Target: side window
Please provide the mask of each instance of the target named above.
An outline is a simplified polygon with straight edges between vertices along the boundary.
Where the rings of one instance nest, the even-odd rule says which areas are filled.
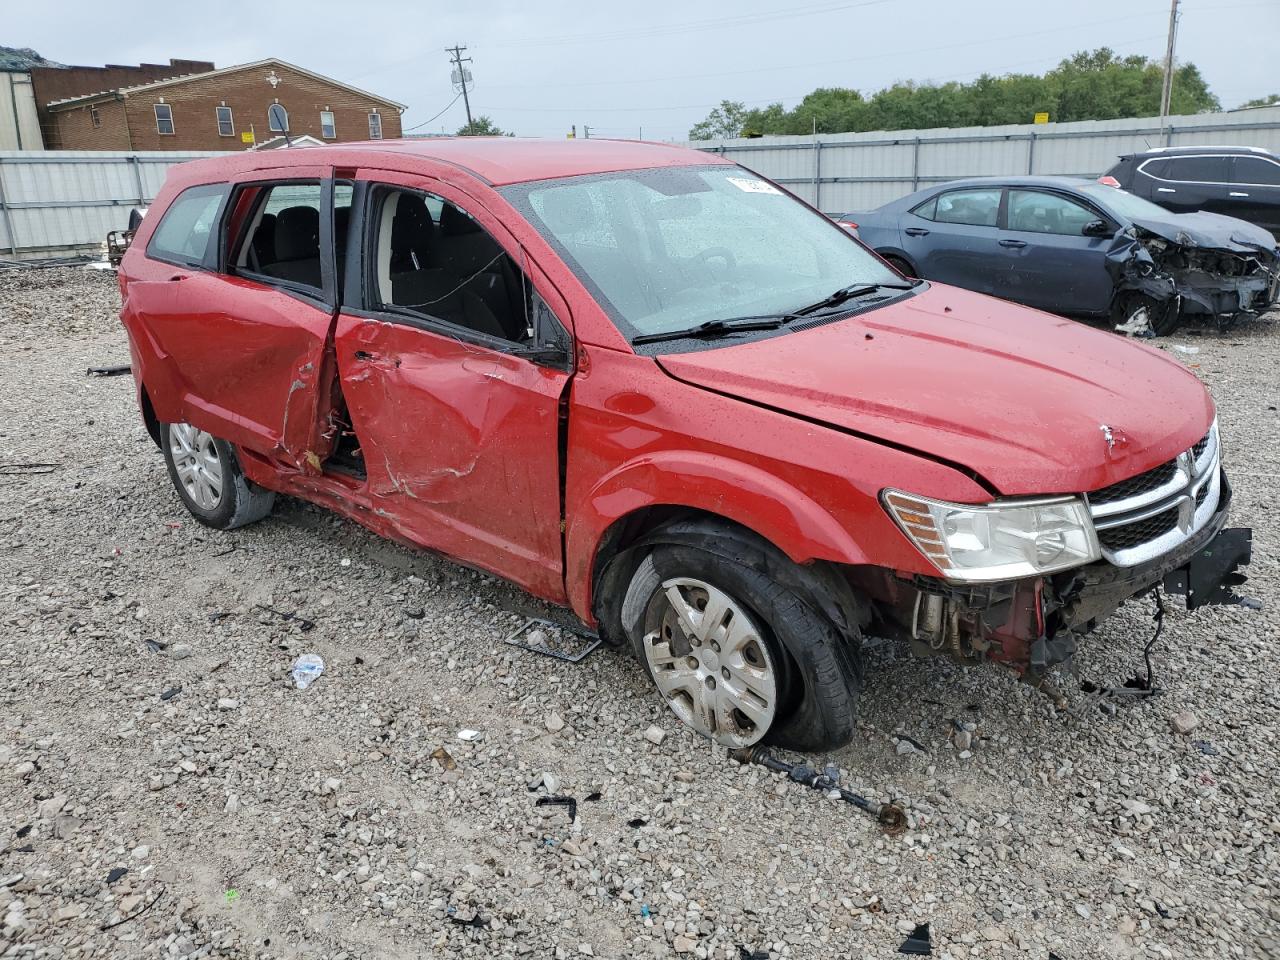
[[[520,268],[482,225],[460,208],[440,198],[415,191],[384,188],[376,193],[372,206],[376,240],[370,266],[374,274],[370,287],[375,302],[371,306],[445,322],[492,338],[523,345],[534,343],[536,330],[546,337],[547,317],[539,315],[536,296]]]
[[[1235,173],[1233,180],[1237,183],[1259,185],[1280,185],[1280,165],[1273,161],[1259,157],[1240,156],[1235,158]]]
[[[998,218],[1001,189],[990,189],[957,190],[940,195],[937,199],[936,212],[934,218],[935,222],[988,226],[996,226]]]
[[[1140,166],[1140,172],[1148,176],[1163,179],[1168,179],[1168,170],[1169,160],[1166,158],[1158,158],[1145,161]]]
[[[1185,156],[1169,158],[1167,171],[1164,176],[1169,180],[1188,182],[1224,183],[1230,180],[1228,165],[1230,158],[1218,156]]]
[[[255,185],[244,188],[240,202],[248,202],[252,211],[247,230],[231,261],[236,270],[317,289],[321,287],[321,255],[319,239],[321,188],[319,180],[302,182]]]
[[[913,208],[910,212],[921,218],[932,221],[936,219],[936,211],[938,200],[936,196]]]
[[[229,190],[227,183],[187,188],[169,206],[147,245],[147,255],[152,258],[190,266],[198,266],[204,263],[210,251],[211,243],[216,234],[220,210]]]
[[[1015,231],[1080,236],[1086,224],[1099,219],[1098,215],[1082,205],[1059,195],[1044,192],[1014,189],[1009,191],[1008,212],[1008,229]]]

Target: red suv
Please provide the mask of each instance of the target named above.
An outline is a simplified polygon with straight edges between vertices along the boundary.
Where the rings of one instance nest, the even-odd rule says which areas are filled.
[[[1224,531],[1229,497],[1211,398],[1193,375],[1157,350],[1011,303],[900,276],[837,225],[762,177],[710,155],[657,144],[493,138],[340,145],[202,160],[174,168],[121,265],[120,282],[141,411],[185,506],[203,523],[226,530],[266,516],[277,492],[317,502],[390,538],[442,552],[571,609],[612,643],[630,645],[677,716],[701,733],[734,748],[766,740],[801,749],[826,749],[850,739],[863,672],[860,638],[869,633],[908,639],[919,653],[1005,662],[1037,684],[1103,616],[1161,583],[1187,592],[1189,605],[1232,599],[1224,583],[1249,556],[1248,531]]]

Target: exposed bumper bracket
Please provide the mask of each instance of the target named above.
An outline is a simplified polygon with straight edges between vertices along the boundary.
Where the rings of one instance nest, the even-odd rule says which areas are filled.
[[[1248,528],[1233,528],[1222,530],[1191,557],[1187,564],[1166,574],[1164,578],[1164,586],[1167,593],[1184,596],[1188,611],[1209,605],[1241,605],[1255,609],[1261,609],[1260,602],[1239,596],[1231,589],[1243,584],[1248,577],[1238,569],[1251,561],[1252,530]]]

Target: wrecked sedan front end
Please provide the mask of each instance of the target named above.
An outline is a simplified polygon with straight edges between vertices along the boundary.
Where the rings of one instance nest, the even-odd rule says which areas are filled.
[[[1116,284],[1116,317],[1125,333],[1169,332],[1181,316],[1195,315],[1213,317],[1224,327],[1241,314],[1258,314],[1272,307],[1280,293],[1280,251],[1270,233],[1244,221],[1208,213],[1178,215],[1168,214],[1163,218],[1137,218],[1117,233],[1107,256],[1107,268]]]

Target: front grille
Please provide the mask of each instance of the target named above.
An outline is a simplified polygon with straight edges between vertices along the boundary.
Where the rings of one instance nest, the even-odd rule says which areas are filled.
[[[1175,547],[1202,527],[1218,504],[1220,477],[1220,454],[1214,427],[1198,442],[1173,460],[1087,495],[1102,553],[1105,559],[1119,566],[1131,566],[1154,558]]]
[[[1134,477],[1116,483],[1089,494],[1089,501],[1095,505],[1127,499],[1159,488],[1172,480],[1177,470],[1177,460],[1171,460]]]
[[[1114,551],[1129,549],[1158,538],[1176,527],[1178,519],[1178,508],[1174,507],[1154,516],[1128,524],[1098,531],[1099,542],[1104,548]]]

